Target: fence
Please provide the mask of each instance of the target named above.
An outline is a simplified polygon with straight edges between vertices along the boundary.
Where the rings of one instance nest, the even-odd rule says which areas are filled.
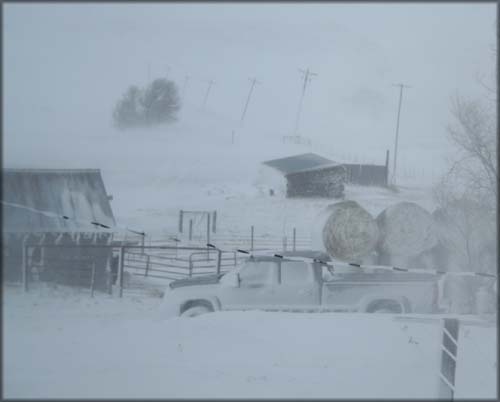
[[[235,267],[241,260],[235,252],[230,252],[204,247],[159,246],[133,245],[38,245],[26,244],[23,249],[22,283],[25,291],[29,291],[30,287],[35,283],[46,281],[82,288],[89,288],[91,295],[97,290],[113,293],[113,289],[121,298],[124,291],[151,290],[164,288],[169,281],[188,277],[218,273],[223,273]],[[82,258],[77,255],[83,249],[95,249],[104,248],[110,251],[111,258],[106,267],[97,270],[95,262],[91,257]],[[36,247],[59,249],[58,253],[51,253],[51,258],[35,262],[32,257],[32,250]]]
[[[137,252],[127,251],[124,256],[124,268],[129,270],[134,275],[138,275],[147,278],[153,278],[173,280],[200,275],[215,273],[222,273],[236,266],[240,259],[235,252],[220,251],[209,249],[201,249],[204,251],[195,251],[188,254],[179,252],[186,250],[200,250],[200,248],[185,248],[173,247],[170,249],[161,248],[160,250],[171,250],[171,252],[157,253],[152,252],[152,246],[145,246],[144,250],[149,252]]]
[[[237,266],[245,257],[237,253],[236,249],[245,249],[251,251],[269,250],[274,251],[291,251],[311,249],[311,239],[306,236],[297,236],[296,227],[285,236],[265,234],[258,234],[253,225],[246,234],[217,233],[213,230],[208,240],[218,248],[207,248],[207,234],[179,233],[173,236],[166,235],[159,238],[153,238],[145,233],[118,238],[107,244],[36,244],[26,241],[22,254],[22,283],[27,292],[30,286],[40,282],[48,282],[76,287],[89,290],[92,295],[95,291],[114,292],[122,296],[124,291],[131,292],[144,292],[164,289],[167,282],[188,277],[218,273],[223,273]],[[98,262],[96,255],[100,255]]]
[[[298,234],[297,228],[293,227],[291,231],[283,235],[270,234],[268,233],[261,234],[256,227],[253,225],[248,228],[246,233],[239,232],[237,233],[221,232],[216,233],[213,231],[209,236],[204,231],[195,233],[191,230],[188,232],[180,232],[174,235],[166,235],[155,239],[150,240],[150,244],[166,244],[173,242],[181,242],[184,244],[197,247],[204,246],[208,243],[215,244],[218,248],[227,250],[246,249],[251,251],[260,250],[288,251],[309,250],[312,248],[312,241],[310,236]]]

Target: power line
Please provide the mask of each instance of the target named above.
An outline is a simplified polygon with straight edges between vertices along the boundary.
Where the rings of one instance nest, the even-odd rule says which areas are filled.
[[[145,232],[141,231],[133,230],[123,226],[119,225],[107,225],[97,221],[93,220],[85,220],[79,219],[65,215],[61,215],[57,213],[50,211],[46,211],[33,208],[25,205],[3,201],[4,200],[0,200],[0,203],[9,206],[22,209],[29,211],[33,213],[37,213],[43,215],[47,217],[67,220],[71,221],[85,225],[91,225],[97,228],[101,228],[110,230],[114,228],[125,230],[145,237]]]
[[[305,92],[307,85],[311,80],[312,76],[316,76],[319,74],[309,71],[309,69],[305,70],[299,69],[299,71],[303,74],[304,78],[304,80],[298,108],[296,116],[296,118],[294,130],[294,134],[297,135],[302,108]]]
[[[394,186],[396,183],[396,175],[397,161],[398,139],[399,133],[400,115],[402,102],[403,92],[403,88],[411,88],[411,86],[403,84],[404,83],[401,83],[397,84],[393,84],[393,86],[401,88],[400,89],[399,103],[398,107],[397,122],[396,128],[395,145],[394,156],[393,169],[392,182]]]

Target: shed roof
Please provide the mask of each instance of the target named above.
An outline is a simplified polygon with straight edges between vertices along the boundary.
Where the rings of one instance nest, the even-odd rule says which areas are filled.
[[[306,153],[297,155],[263,162],[266,165],[276,169],[286,175],[292,173],[302,171],[307,169],[315,168],[324,165],[336,164],[333,161],[313,153]]]
[[[328,163],[321,165],[303,169],[292,172],[287,174],[299,174],[309,172],[313,172],[335,168],[340,168],[345,170],[345,166],[344,164],[340,164],[336,162],[331,162],[333,163]]]
[[[89,222],[98,222],[111,227],[115,225],[115,221],[101,175],[100,170],[94,169],[63,170],[45,169],[2,169],[2,182],[3,192],[2,196],[3,232],[73,231],[93,231],[97,229]],[[71,219],[66,220],[63,215]]]

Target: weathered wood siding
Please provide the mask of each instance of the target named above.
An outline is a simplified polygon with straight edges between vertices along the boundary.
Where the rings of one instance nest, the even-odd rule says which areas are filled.
[[[346,168],[346,177],[347,183],[357,184],[362,185],[387,186],[388,182],[388,171],[387,166],[381,165],[359,164],[343,164]]]
[[[345,170],[343,166],[335,166],[326,168],[292,173],[286,175],[287,181],[287,197],[291,198],[296,197],[313,197],[338,198],[343,196],[345,177]]]

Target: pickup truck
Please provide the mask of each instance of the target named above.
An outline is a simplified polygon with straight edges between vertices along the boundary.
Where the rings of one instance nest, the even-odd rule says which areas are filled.
[[[270,256],[250,256],[239,268],[224,274],[207,275],[173,281],[165,292],[162,304],[163,314],[169,317],[178,316],[191,317],[210,312],[224,310],[253,310],[310,312],[420,313],[432,313],[437,311],[438,297],[438,276],[432,273],[417,273],[388,271],[374,269],[367,271],[344,264],[344,266],[333,265],[313,259],[307,260],[298,260],[293,258]]]

